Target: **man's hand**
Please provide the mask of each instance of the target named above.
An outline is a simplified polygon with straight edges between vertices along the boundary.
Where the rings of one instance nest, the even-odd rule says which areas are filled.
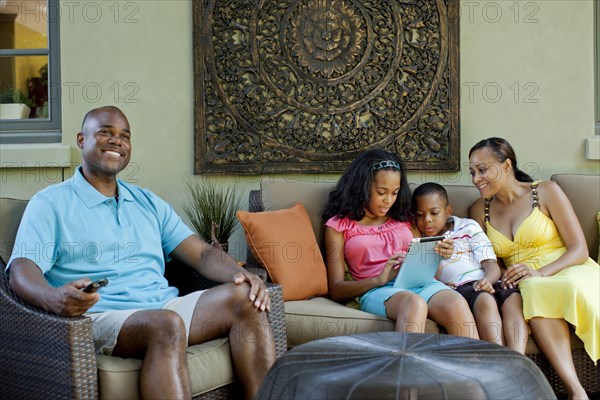
[[[255,307],[263,311],[270,311],[270,297],[265,284],[261,278],[256,275],[244,270],[236,273],[233,278],[234,284],[240,284],[247,282],[250,286],[249,300],[253,302]]]
[[[50,286],[43,275],[39,267],[31,260],[24,258],[18,258],[13,261],[10,266],[10,285],[17,295],[29,303],[59,315],[71,317],[80,316],[92,307],[100,298],[98,293],[86,293],[80,290],[92,282],[87,278],[83,278],[69,283],[57,288]]]
[[[52,311],[59,315],[70,317],[78,316],[82,315],[94,305],[100,298],[99,294],[95,292],[88,293],[80,290],[92,282],[89,279],[86,278],[71,282],[55,289],[52,297],[50,301],[51,312]]]

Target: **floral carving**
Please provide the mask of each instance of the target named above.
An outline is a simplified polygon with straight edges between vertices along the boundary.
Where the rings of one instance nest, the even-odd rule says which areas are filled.
[[[298,58],[299,65],[306,68],[312,73],[319,73],[327,79],[337,74],[342,74],[352,67],[361,56],[365,34],[362,18],[348,2],[340,0],[308,0],[300,6],[292,20],[289,38],[293,55]]]
[[[409,169],[456,170],[460,167],[458,129],[458,2],[442,0],[199,0],[193,2],[194,22],[196,132],[196,173],[339,172],[363,149],[377,147],[395,151],[404,158]]]

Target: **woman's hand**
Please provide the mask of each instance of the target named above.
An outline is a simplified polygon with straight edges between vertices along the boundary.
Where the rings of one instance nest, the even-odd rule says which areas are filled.
[[[508,267],[502,279],[501,284],[502,288],[513,288],[518,286],[521,282],[530,277],[535,276],[542,276],[538,271],[532,268],[526,264],[520,263],[519,264],[515,264]]]
[[[406,256],[406,252],[400,252],[391,256],[386,263],[379,276],[379,281],[378,279],[379,286],[383,286],[396,277],[401,264]]]
[[[434,251],[438,254],[447,259],[451,258],[452,255],[454,251],[454,242],[452,238],[447,237],[441,241],[438,242],[434,248]]]

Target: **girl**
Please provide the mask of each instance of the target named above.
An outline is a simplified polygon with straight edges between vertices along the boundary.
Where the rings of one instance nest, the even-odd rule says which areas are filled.
[[[430,318],[444,327],[449,334],[474,338],[478,337],[473,317],[466,302],[462,296],[439,281],[433,280],[427,285],[406,290],[392,287],[412,237],[419,234],[410,216],[410,193],[403,164],[396,155],[383,150],[370,150],[361,154],[351,163],[330,194],[322,215],[326,222],[325,237],[329,292],[332,299],[339,301],[351,299],[360,296],[360,306],[362,310],[396,320],[396,331],[409,332],[424,332],[426,319]],[[438,244],[437,251],[443,256],[450,256],[453,249],[451,241],[447,240]],[[344,280],[346,262],[353,281]]]

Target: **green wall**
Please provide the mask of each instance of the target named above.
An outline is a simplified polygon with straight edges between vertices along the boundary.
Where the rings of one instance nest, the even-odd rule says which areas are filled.
[[[593,2],[589,0],[563,1],[461,1],[460,69],[461,73],[461,172],[452,174],[410,173],[410,181],[417,182],[432,179],[441,182],[468,183],[467,151],[476,141],[489,136],[503,136],[513,144],[522,167],[539,179],[546,179],[556,172],[599,173],[600,161],[585,160],[584,140],[594,135],[594,43]],[[73,146],[83,115],[90,109],[107,103],[121,107],[129,118],[132,129],[133,147],[132,165],[124,174],[127,180],[151,189],[175,206],[179,212],[186,182],[198,178],[193,175],[193,112],[192,1],[162,0],[156,1],[86,2],[62,2],[61,41],[63,144]],[[32,186],[13,177],[19,175],[5,169],[3,173],[3,196],[29,197]],[[258,186],[258,177],[230,177],[216,177],[226,183],[236,182],[245,192]],[[237,231],[230,246],[235,257],[244,258],[245,245],[242,233]],[[336,179],[330,176],[306,176],[306,179]]]

